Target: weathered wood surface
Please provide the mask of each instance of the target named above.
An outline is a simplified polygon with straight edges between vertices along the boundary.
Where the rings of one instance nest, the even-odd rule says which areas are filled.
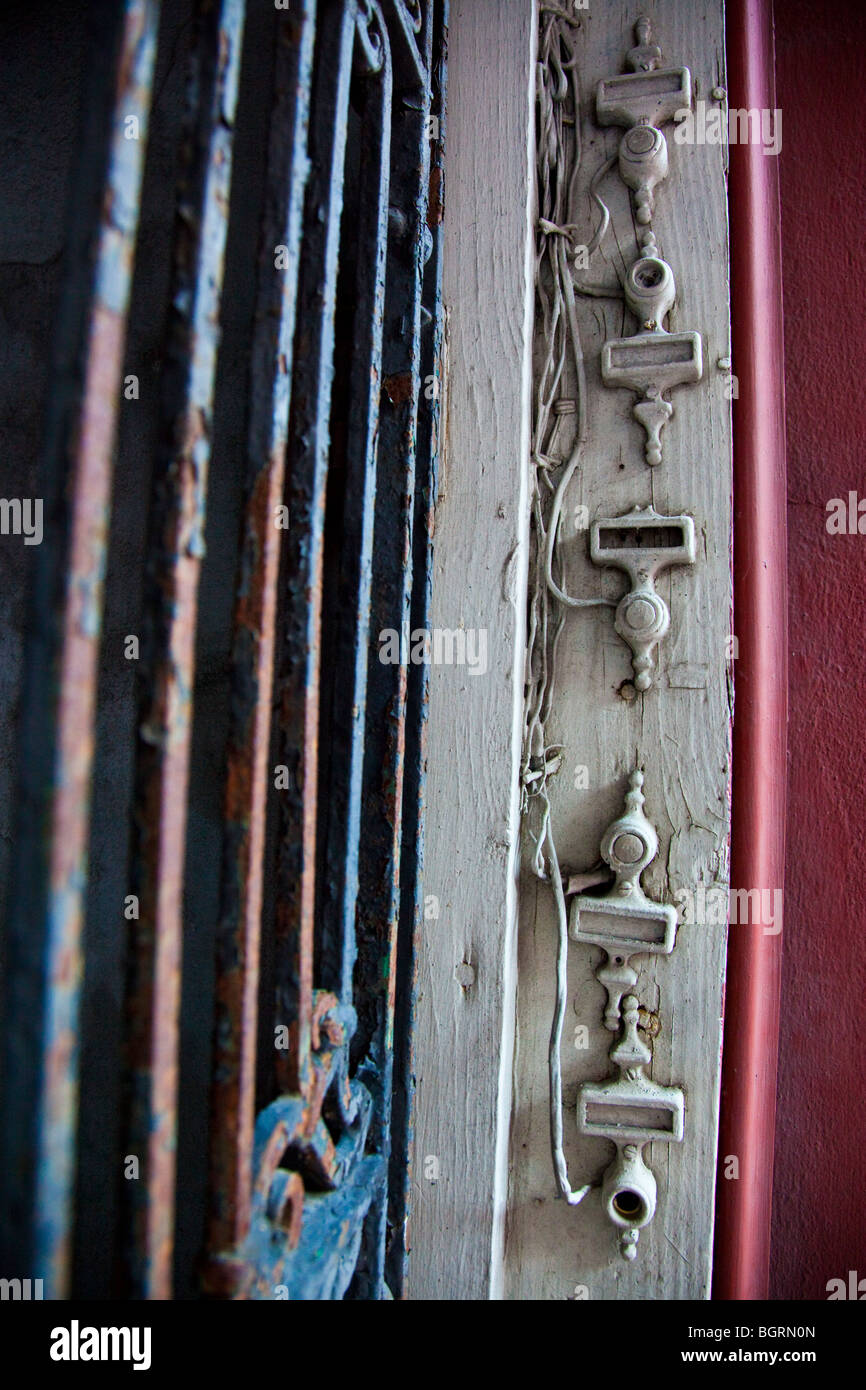
[[[485,633],[488,669],[444,664],[431,667],[424,889],[429,911],[420,950],[415,1064],[417,1094],[410,1231],[409,1298],[417,1299],[485,1299],[499,1292],[511,1089],[516,938],[516,864],[519,836],[517,781],[521,737],[528,535],[527,474],[532,307],[531,181],[533,164],[534,0],[451,0],[443,293],[449,325],[447,428],[436,520],[432,627]]]
[[[590,564],[587,533],[573,529],[574,508],[585,503],[590,520],[652,503],[663,514],[689,513],[696,520],[697,564],[664,574],[657,586],[671,609],[671,629],[660,646],[658,682],[646,695],[627,700],[631,653],[613,632],[612,610],[570,611],[560,640],[556,698],[547,738],[564,746],[564,766],[550,786],[556,842],[562,867],[579,871],[597,862],[601,834],[621,809],[628,773],[637,761],[646,767],[646,813],[659,832],[660,852],[642,880],[650,898],[669,903],[678,889],[728,882],[730,703],[727,657],[731,625],[731,373],[718,362],[730,356],[725,151],[721,146],[677,144],[669,124],[670,176],[656,191],[654,226],[660,253],[672,265],[679,291],[669,328],[702,333],[704,380],[672,392],[675,414],[663,433],[664,462],[652,471],[643,460],[644,434],[632,417],[633,394],[602,386],[599,355],[605,338],[633,332],[636,326],[620,302],[581,299],[578,308],[587,372],[590,433],[581,468],[569,488],[562,531],[568,593],[619,599],[625,577]],[[554,999],[556,921],[552,891],[532,877],[525,845],[520,890],[517,1028],[504,1295],[513,1299],[683,1299],[709,1296],[726,926],[681,926],[672,956],[636,958],[640,1004],[659,1015],[649,1075],[658,1083],[681,1085],[686,1095],[684,1143],[648,1145],[645,1155],[659,1182],[658,1208],[631,1264],[619,1257],[617,1235],[602,1211],[597,1190],[574,1209],[556,1199],[549,1146],[547,1050]],[[637,14],[649,11],[665,67],[689,66],[696,98],[712,106],[711,89],[725,85],[723,3],[662,0],[652,6],[634,4],[590,6],[578,38],[584,149],[576,212],[588,243],[594,224],[586,189],[598,166],[617,149],[620,132],[593,123],[594,91],[597,80],[622,71]],[[575,1108],[578,1085],[614,1073],[607,1055],[613,1036],[601,1026],[605,994],[593,973],[602,952],[570,942],[568,1011],[562,1046],[566,1153],[571,1186],[598,1181],[615,1152],[612,1143],[577,1135]],[[634,255],[634,225],[625,191],[614,170],[603,186],[613,225],[586,278],[608,283],[623,276]],[[575,1027],[588,1027],[589,1048],[575,1046]],[[587,768],[587,789],[575,789],[577,768]],[[471,1077],[466,1080],[466,1103],[471,1112]]]

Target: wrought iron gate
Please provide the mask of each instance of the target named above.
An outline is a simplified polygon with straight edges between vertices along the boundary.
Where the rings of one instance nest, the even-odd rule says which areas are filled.
[[[43,1278],[47,1297],[399,1298],[406,1265],[414,939],[421,911],[424,667],[387,656],[379,634],[427,626],[439,418],[440,242],[447,0],[198,0],[161,11],[156,0],[91,5],[91,52],[40,448],[46,537],[34,560],[13,757],[18,812],[6,905],[2,1148],[3,1274]],[[179,67],[187,70],[186,97],[169,107]]]

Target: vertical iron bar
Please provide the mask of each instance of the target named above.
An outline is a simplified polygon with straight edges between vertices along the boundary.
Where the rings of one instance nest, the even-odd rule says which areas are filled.
[[[303,203],[308,171],[307,142],[317,0],[296,0],[291,10],[277,17],[273,103],[271,111],[266,197],[261,238],[258,294],[251,363],[247,493],[234,629],[232,711],[227,763],[221,919],[218,927],[214,1074],[211,1104],[211,1208],[209,1248],[214,1256],[242,1242],[250,1221],[256,1068],[258,979],[272,703],[281,530],[276,511],[283,504]]]
[[[3,1267],[43,1279],[46,1298],[68,1296],[78,1092],[78,1038],[96,688],[114,444],[159,12],[156,0],[129,0],[121,7],[97,7],[93,28],[94,58],[90,102],[72,218],[70,260],[55,357],[55,381],[47,426],[44,468],[46,542],[38,557],[28,668],[25,675],[18,834],[10,908],[4,1036],[4,1128],[0,1164],[9,1192]]]
[[[370,42],[380,45],[365,78],[366,87],[360,135],[361,172],[356,240],[358,255],[344,500],[331,715],[329,726],[331,767],[320,949],[321,987],[337,994],[344,1005],[352,1005],[359,848],[362,813],[362,788],[376,478],[388,222],[392,81],[390,51],[381,9],[373,2]]]
[[[276,1079],[280,1090],[308,1093],[312,1080],[311,1056],[320,664],[324,523],[329,448],[331,391],[334,368],[334,326],[348,113],[356,15],[356,0],[325,0],[320,9],[310,136],[311,169],[305,204],[305,233],[299,283],[286,496],[291,526],[284,534],[282,640],[278,684],[277,764],[288,768],[288,785],[280,791],[280,837],[277,868],[278,888],[276,919],[276,1023],[291,1028],[291,1048],[277,1053]]]
[[[183,879],[197,591],[203,546],[223,265],[231,171],[232,135],[240,64],[244,0],[197,0],[193,75],[174,243],[175,276],[162,408],[163,438],[156,464],[142,669],[136,784],[136,829],[132,873],[141,917],[131,924],[128,987],[128,1077],[127,1152],[139,1158],[140,1180],[122,1183],[126,1261],[133,1295],[161,1299],[171,1296]]]
[[[364,778],[365,834],[361,857],[356,984],[367,1015],[359,1035],[369,1037],[369,1053],[358,1074],[375,1098],[369,1143],[389,1159],[397,923],[400,897],[400,864],[415,491],[416,438],[420,375],[421,301],[424,267],[431,246],[426,224],[430,159],[428,124],[430,109],[429,65],[432,54],[432,10],[427,11],[422,46],[423,80],[419,80],[411,53],[398,65],[399,41],[406,38],[406,18],[399,0],[388,0],[389,33],[394,34],[395,87],[400,93],[392,128],[392,184],[401,190],[408,237],[390,248],[386,299],[382,405],[376,502],[371,643],[375,650],[369,673]],[[384,1191],[370,1207],[353,1291],[355,1298],[383,1297],[387,1199]],[[399,633],[400,655],[398,663],[383,663],[378,636],[388,628]]]

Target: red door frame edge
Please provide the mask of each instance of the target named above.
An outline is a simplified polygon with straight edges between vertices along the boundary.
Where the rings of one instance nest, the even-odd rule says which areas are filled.
[[[733,368],[739,385],[734,405],[734,623],[736,638],[732,797],[732,887],[781,891],[784,885],[787,689],[786,479],[781,249],[778,160],[757,142],[730,146],[730,198]],[[729,935],[723,1055],[713,1298],[735,1300],[766,1298],[768,1287],[781,967],[781,920],[771,924],[731,924]],[[726,17],[729,106],[736,109],[776,109],[772,0],[729,0]]]

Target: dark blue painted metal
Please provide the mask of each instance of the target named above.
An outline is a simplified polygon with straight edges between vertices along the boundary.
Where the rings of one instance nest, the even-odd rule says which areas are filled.
[[[156,464],[150,520],[148,583],[141,657],[136,787],[137,810],[131,880],[139,903],[139,917],[130,921],[127,996],[127,1099],[124,1136],[125,1152],[139,1159],[138,1181],[121,1180],[124,1257],[132,1296],[163,1299],[171,1296],[174,1217],[184,872],[198,584],[202,558],[224,257],[231,177],[232,143],[244,20],[244,0],[197,0],[188,114],[174,238],[174,285],[166,362],[163,374],[162,438]]]
[[[399,0],[388,4],[389,19],[404,43],[395,48],[395,85],[400,93],[393,126],[392,243],[387,287],[379,473],[376,501],[372,627],[376,648],[370,664],[364,778],[365,834],[362,846],[356,981],[360,1019],[354,1054],[362,1058],[358,1074],[376,1098],[370,1144],[389,1157],[394,1015],[397,980],[397,934],[401,890],[400,869],[403,822],[408,670],[406,643],[401,641],[400,662],[383,662],[380,635],[388,629],[404,635],[410,624],[413,569],[418,410],[421,380],[422,288],[430,244],[427,228],[430,162],[429,130],[433,8],[429,6],[421,33],[423,56],[419,55],[408,16]],[[360,1298],[374,1297],[383,1284],[386,1246],[387,1204],[384,1196],[370,1209],[353,1295]]]
[[[101,627],[115,428],[160,6],[147,0],[128,0],[123,6],[95,4],[92,19],[101,47],[89,83],[71,217],[64,300],[59,321],[42,471],[46,542],[39,550],[25,685],[18,798],[19,810],[6,945],[3,1033],[3,1124],[0,1139],[0,1182],[3,1188],[2,1269],[41,1278],[46,1298],[65,1297],[69,1286],[77,1108],[79,1009],[83,970],[82,943],[98,654]],[[138,139],[124,139],[127,117],[139,120]]]
[[[420,587],[415,613],[428,614],[437,407],[434,395],[420,428],[422,464],[416,468],[423,322],[434,325],[422,353],[436,375],[441,341],[438,250],[441,213],[441,146],[430,178],[431,73],[435,40],[438,104],[444,83],[443,10],[431,5],[418,32],[403,5],[338,5],[321,6],[310,138],[311,171],[302,249],[288,478],[294,535],[289,537],[283,622],[279,759],[291,775],[281,799],[276,1022],[291,1022],[293,1048],[276,1074],[283,1094],[258,1116],[251,1221],[245,1239],[219,1260],[214,1290],[248,1298],[383,1298],[402,1291],[405,1255],[392,1260],[392,1288],[385,1281],[398,920],[402,893],[410,915],[399,989],[401,1021],[411,1027],[413,941],[420,890],[422,720],[426,686],[413,674],[410,708],[407,664],[385,665],[378,661],[382,628],[401,629],[409,617],[414,575]],[[404,1049],[400,1073],[400,1153],[392,1205],[399,1213],[403,1251],[409,1102],[408,1049]],[[410,835],[403,847],[403,765],[407,741],[412,761],[408,799]],[[351,364],[331,357],[349,321],[353,350]],[[354,63],[352,130],[346,74],[350,55]],[[331,261],[342,217],[341,270]],[[390,45],[399,104],[392,113]],[[348,19],[357,12],[358,28],[350,45]],[[358,149],[357,181],[346,169]],[[421,312],[425,284],[432,308]],[[324,798],[315,815],[317,787]]]
[[[348,378],[349,395],[344,467],[339,480],[339,496],[329,497],[329,507],[339,528],[340,565],[335,592],[331,592],[331,667],[328,678],[330,738],[319,754],[327,756],[327,814],[323,817],[324,865],[317,946],[318,981],[347,1004],[352,1000],[356,952],[355,921],[358,893],[358,861],[362,827],[362,780],[366,725],[366,699],[373,550],[373,528],[379,436],[383,325],[385,301],[392,85],[390,50],[381,10],[374,2],[369,33],[379,55],[370,72],[362,66],[360,127],[357,139],[361,151],[357,214],[351,230],[357,244],[352,341],[354,346]],[[364,66],[369,60],[365,49],[361,49]]]
[[[325,511],[330,433],[331,392],[335,365],[335,320],[340,229],[356,10],[353,0],[326,0],[320,9],[310,132],[310,176],[306,194],[305,229],[299,271],[298,310],[286,494],[291,524],[286,536],[283,566],[286,578],[281,617],[281,647],[277,669],[277,765],[287,768],[287,785],[280,790],[276,949],[277,999],[275,1025],[291,1027],[291,1048],[276,1054],[276,1077],[281,1090],[312,1097],[316,1088],[316,1069],[311,1050],[320,694],[320,644]]]
[[[241,1243],[249,1230],[255,1086],[260,941],[266,849],[266,811],[272,779],[269,762],[281,539],[286,528],[276,525],[283,505],[304,198],[309,164],[307,151],[316,15],[316,0],[297,0],[292,9],[277,15],[266,196],[259,253],[259,279],[250,378],[247,493],[234,628],[232,718],[227,760],[221,918],[217,935],[216,1011],[212,1097],[209,1252],[214,1256]]]
[[[275,16],[269,133],[246,405],[246,478],[240,526],[226,760],[219,923],[215,928],[216,986],[204,1291],[215,1297],[269,1299],[399,1298],[405,1274],[414,946],[421,912],[424,668],[380,661],[380,632],[427,624],[439,398],[420,385],[438,374],[441,348],[440,235],[446,3],[434,0],[291,0]],[[223,462],[211,457],[220,303],[244,0],[193,0],[192,77],[182,143],[169,326],[149,531],[147,606],[140,673],[131,890],[141,913],[130,922],[125,1107],[121,1154],[139,1158],[138,1180],[120,1182],[126,1296],[171,1296],[184,862],[187,852],[191,710],[208,470]],[[51,641],[34,651],[36,721],[28,734],[35,761],[26,773],[21,864],[39,887],[13,924],[6,1062],[22,1069],[9,1088],[1,1178],[12,1201],[10,1272],[50,1274],[52,1291],[65,1293],[74,1125],[74,1015],[82,960],[76,932],[36,931],[54,889],[81,897],[86,883],[86,814],[73,823],[75,860],[59,888],[52,876],[60,829],[56,819],[42,838],[41,799],[64,728],[79,730],[86,765],[93,736],[93,688],[71,724],[50,703],[58,641],[52,610],[69,567],[91,647],[98,641],[100,567],[74,566],[69,538],[43,570],[42,619]],[[116,284],[100,259],[99,291],[122,328],[139,191],[124,164],[109,173],[122,261]],[[62,514],[64,445],[75,416],[75,368],[70,366],[52,440],[54,506]],[[148,42],[133,52],[124,114],[153,62],[155,6],[130,0],[128,14],[147,17]],[[86,342],[87,299],[78,290],[66,352]],[[121,335],[102,385],[117,396]],[[41,1087],[63,1102],[56,1110],[31,1100]],[[40,719],[56,731],[39,752]],[[43,1154],[38,1183],[21,1174]],[[88,517],[89,497],[78,496],[75,520]],[[37,1187],[48,1224],[34,1219]],[[105,160],[89,180],[97,191]]]

